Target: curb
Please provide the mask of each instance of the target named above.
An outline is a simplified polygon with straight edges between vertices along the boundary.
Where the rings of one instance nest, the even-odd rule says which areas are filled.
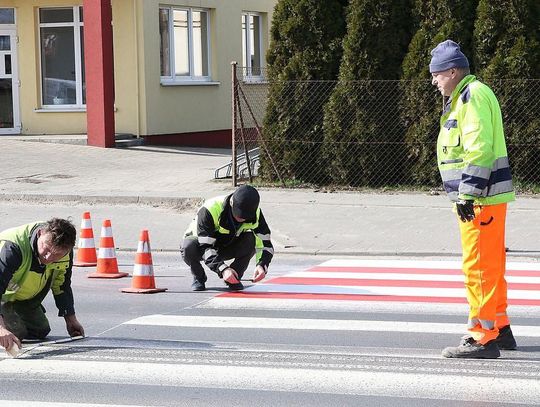
[[[75,195],[29,194],[0,194],[0,202],[18,202],[22,201],[36,203],[66,203],[64,202],[87,204],[104,204],[123,205],[127,204],[151,206],[161,206],[172,207],[182,209],[187,209],[196,208],[205,199],[193,197],[179,197],[181,198],[165,197],[137,196],[115,196],[95,195],[91,196],[81,195]]]

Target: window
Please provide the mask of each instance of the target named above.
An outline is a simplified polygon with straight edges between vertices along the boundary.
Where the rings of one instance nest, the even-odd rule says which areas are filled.
[[[81,108],[86,104],[84,69],[84,40],[82,6],[61,8],[39,8],[40,47],[41,55],[42,105],[50,108],[62,106]]]
[[[261,29],[262,25],[262,18],[259,14],[249,13],[242,13],[242,60],[245,71],[244,77],[258,77],[262,76],[261,65],[262,67],[262,33]]]
[[[185,81],[195,80],[204,81],[210,81],[209,54],[209,11],[189,8],[161,7],[159,11],[160,51],[161,74],[162,80]]]
[[[11,24],[9,25],[15,24],[15,10],[12,8],[0,8],[0,24]]]

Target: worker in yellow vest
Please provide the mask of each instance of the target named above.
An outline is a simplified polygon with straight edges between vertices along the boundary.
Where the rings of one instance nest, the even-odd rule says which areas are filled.
[[[42,302],[48,292],[52,290],[60,316],[64,317],[68,333],[72,336],[84,335],[84,329],[76,318],[71,283],[73,253],[76,237],[76,229],[69,220],[54,218],[46,222],[37,222],[6,230],[0,233],[0,345],[9,350],[14,343],[20,347],[22,339],[44,339],[51,330]]]
[[[248,266],[251,258],[256,254],[256,266],[252,280],[256,282],[262,280],[266,276],[274,251],[270,236],[270,230],[259,206],[260,198],[258,191],[250,185],[244,185],[239,187],[231,194],[208,199],[198,211],[196,216],[186,230],[181,248],[181,253],[184,260],[190,267],[193,276],[192,291],[202,291],[206,290],[207,277],[201,262],[223,279],[230,289],[236,291],[244,288],[240,280]],[[229,265],[224,261],[234,259]]]
[[[468,332],[457,347],[449,347],[443,350],[443,356],[450,358],[496,358],[500,356],[500,349],[516,349],[516,344],[507,314],[507,284],[505,278],[506,259],[505,244],[505,222],[508,203],[515,199],[503,128],[500,106],[492,90],[470,74],[468,60],[455,41],[447,40],[435,46],[431,53],[432,57],[429,67],[432,77],[432,84],[438,88],[445,100],[444,107],[440,121],[440,130],[437,143],[437,160],[444,187],[457,212],[461,237],[466,291],[469,305]]]

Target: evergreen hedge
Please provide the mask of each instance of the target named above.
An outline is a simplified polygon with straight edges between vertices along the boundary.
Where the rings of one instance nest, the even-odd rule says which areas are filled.
[[[540,2],[536,0],[523,0],[519,1],[501,0],[496,3],[486,0],[480,0],[474,31],[474,58],[477,69],[477,75],[489,85],[495,93],[501,106],[511,167],[515,180],[523,189],[532,184],[540,185],[540,166],[536,165],[540,152],[540,117],[538,111],[533,111],[533,100],[538,97],[538,88],[532,87],[530,79],[540,79]],[[504,79],[518,79],[511,82]]]
[[[352,0],[348,9],[347,22],[347,33],[343,43],[344,53],[340,68],[339,80],[325,109],[324,129],[325,133],[323,159],[328,168],[329,179],[333,183],[340,185],[361,186],[378,186],[388,183],[389,177],[381,174],[382,162],[386,171],[392,171],[391,179],[397,184],[403,179],[402,172],[405,151],[397,144],[403,131],[399,117],[399,113],[392,101],[399,97],[399,88],[396,82],[384,82],[379,80],[398,80],[401,73],[401,64],[411,37],[411,0]]]
[[[267,59],[269,68],[268,73],[270,82],[268,102],[264,123],[264,137],[271,156],[283,177],[296,182],[319,182],[324,175],[324,166],[320,166],[321,160],[320,154],[323,137],[322,127],[323,115],[322,109],[330,93],[317,92],[315,80],[336,80],[342,53],[342,40],[345,33],[344,9],[348,0],[280,0],[275,7],[271,35],[271,41]],[[267,157],[263,152],[260,172],[264,179],[275,180],[275,175]]]
[[[439,42],[449,39],[456,41],[470,60],[471,71],[493,89],[501,105],[511,165],[515,181],[521,188],[540,184],[540,166],[536,165],[540,150],[540,116],[536,110],[540,81],[540,0],[470,0],[459,2],[452,0],[352,0],[346,9],[347,0],[280,0],[276,5],[271,32],[271,43],[268,55],[269,77],[269,97],[264,123],[264,136],[270,152],[283,177],[293,183],[333,184],[343,186],[375,186],[398,184],[432,187],[441,185],[436,160],[436,144],[443,98],[432,84],[429,70],[430,52]],[[267,156],[262,153],[260,175],[273,182],[276,178]],[[383,80],[400,78],[404,80],[383,84]],[[389,83],[400,84],[389,91]]]
[[[402,118],[407,129],[405,138],[408,148],[408,158],[412,163],[408,179],[410,183],[422,186],[439,186],[441,182],[437,167],[436,156],[436,143],[443,103],[442,96],[430,82],[429,64],[431,59],[431,50],[439,43],[447,39],[451,39],[460,44],[462,51],[467,55],[471,55],[472,33],[477,0],[458,2],[451,0],[417,0],[415,9],[420,26],[411,41],[408,52],[403,62],[403,98],[401,102]]]

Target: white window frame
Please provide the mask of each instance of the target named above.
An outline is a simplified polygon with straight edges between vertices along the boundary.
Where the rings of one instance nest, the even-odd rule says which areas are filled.
[[[11,79],[12,83],[13,123],[13,128],[0,128],[0,136],[8,134],[20,134],[22,126],[20,116],[20,98],[19,89],[20,85],[18,65],[17,32],[14,24],[0,24],[0,36],[8,35],[10,38],[10,49],[9,53],[11,54],[11,74],[5,76],[6,79]],[[15,18],[17,17],[15,13]]]
[[[86,105],[83,101],[83,81],[82,70],[84,62],[81,60],[82,54],[80,33],[84,26],[84,22],[81,22],[80,13],[83,9],[82,6],[73,6],[73,22],[55,23],[40,23],[40,10],[63,9],[70,8],[70,6],[58,6],[56,7],[39,7],[37,10],[37,17],[39,33],[39,57],[40,79],[40,93],[41,97],[40,104],[44,109],[57,110],[62,110],[71,109],[76,110],[85,109]],[[42,47],[41,28],[46,28],[49,27],[73,27],[74,43],[75,73],[76,83],[76,103],[72,104],[52,105],[43,103],[44,99],[43,88],[43,72],[41,51]]]
[[[242,32],[243,42],[247,46],[242,51],[246,64],[243,75],[245,81],[260,81],[264,80],[263,69],[263,60],[264,52],[262,31],[263,33],[263,14],[255,12],[245,11],[241,15],[246,18],[246,27],[245,32]],[[250,17],[255,17],[259,19],[259,35],[256,40],[259,42],[260,52],[260,58],[259,63],[260,75],[253,75],[252,71],[251,54],[253,47],[251,36]]]
[[[170,76],[160,76],[161,85],[177,84],[208,83],[212,81],[211,62],[211,55],[210,40],[211,36],[210,13],[210,9],[176,6],[160,6],[158,10],[167,10],[169,15],[169,39],[170,43],[169,58],[169,67],[171,74]],[[188,15],[188,43],[189,75],[176,76],[175,55],[174,17],[173,14],[174,11],[186,11]],[[193,12],[204,12],[207,20],[206,23],[207,31],[206,46],[208,51],[207,60],[207,69],[208,75],[204,76],[197,76],[193,74],[195,70],[193,42]]]

